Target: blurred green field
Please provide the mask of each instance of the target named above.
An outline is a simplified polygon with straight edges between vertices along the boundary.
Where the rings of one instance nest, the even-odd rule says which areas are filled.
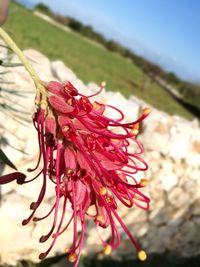
[[[153,106],[170,114],[177,114],[190,119],[194,117],[185,109],[181,106],[156,83],[152,81],[135,65],[131,62],[114,53],[112,53],[99,45],[92,42],[74,32],[66,32],[53,25],[52,25],[38,17],[34,16],[32,12],[15,3],[12,3],[10,12],[10,16],[4,27],[4,28],[22,49],[28,48],[32,47],[42,52],[51,59],[60,59],[77,74],[77,76],[85,82],[93,81],[99,83],[104,80],[107,82],[107,89],[115,91],[119,91],[128,97],[131,93],[132,94],[143,99]]]

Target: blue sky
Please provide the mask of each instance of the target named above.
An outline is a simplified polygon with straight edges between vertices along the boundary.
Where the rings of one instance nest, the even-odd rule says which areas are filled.
[[[56,0],[20,0],[18,1],[37,3],[42,2],[51,7],[51,9],[64,15],[69,15],[75,17],[84,23],[92,25],[94,29],[104,34],[107,38],[111,38],[116,40],[140,54],[159,64],[169,71],[173,71],[183,78],[195,80],[200,82],[200,0]]]

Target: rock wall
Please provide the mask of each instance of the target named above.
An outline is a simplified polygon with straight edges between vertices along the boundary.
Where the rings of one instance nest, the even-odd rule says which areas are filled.
[[[200,237],[199,233],[200,225],[200,130],[197,120],[189,121],[177,116],[170,116],[152,107],[152,114],[144,121],[143,130],[139,137],[143,144],[146,152],[144,156],[149,165],[149,169],[146,175],[150,180],[149,186],[144,190],[151,197],[151,206],[148,212],[142,211],[138,208],[128,209],[120,206],[120,212],[123,219],[148,253],[174,252],[181,256],[191,256],[199,253],[200,245]],[[29,167],[34,166],[38,153],[36,133],[31,123],[31,118],[34,108],[34,87],[33,83],[23,67],[9,68],[9,73],[3,75],[5,79],[14,84],[6,84],[6,89],[13,90],[18,94],[2,91],[0,101],[9,106],[15,108],[8,111],[0,109],[0,121],[1,145],[8,157],[17,165],[19,170],[25,171]],[[21,227],[21,220],[29,215],[29,205],[36,197],[41,183],[38,181],[21,187],[12,183],[1,188],[0,227],[0,263],[8,263],[13,264],[20,259],[29,259],[37,262],[39,252],[44,251],[47,244],[38,244],[38,240],[41,235],[48,232],[51,221],[50,218],[38,224],[32,223],[25,227]],[[86,85],[61,61],[49,61],[47,57],[32,49],[25,51],[26,56],[31,60],[34,67],[41,78],[46,81],[55,80],[63,81],[68,80],[74,84],[81,92],[87,95],[97,91],[98,87],[94,82]],[[111,103],[123,110],[127,121],[134,120],[138,115],[140,108],[147,104],[133,96],[126,100],[120,93],[115,93],[103,90],[101,95],[94,97],[103,103]],[[85,253],[90,254],[97,252],[101,249],[96,236],[96,231],[91,224],[85,243]],[[122,231],[123,240],[120,248],[111,255],[116,258],[134,257],[134,249]],[[72,232],[68,230],[67,238],[61,237],[50,255],[62,252],[71,239]],[[49,210],[54,192],[53,188],[49,188],[47,197],[40,211],[42,215],[45,209]],[[2,169],[5,174],[10,171],[8,167],[2,165]],[[109,232],[105,232],[102,237],[109,238]],[[18,59],[14,56],[12,61],[17,63]],[[0,54],[6,56],[5,49]],[[20,115],[15,109],[20,110]],[[111,112],[110,116],[116,116]]]

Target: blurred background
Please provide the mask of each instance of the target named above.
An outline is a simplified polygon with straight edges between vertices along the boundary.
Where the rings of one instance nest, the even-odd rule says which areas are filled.
[[[137,117],[141,107],[148,105],[153,109],[148,119],[144,122],[142,132],[139,136],[146,151],[144,156],[150,166],[146,175],[151,181],[145,192],[151,199],[151,209],[146,213],[135,208],[130,211],[122,207],[120,211],[122,217],[149,255],[149,259],[142,264],[136,260],[134,249],[124,234],[121,247],[108,257],[98,256],[99,244],[96,240],[96,232],[90,224],[84,252],[80,266],[111,266],[114,262],[115,266],[200,266],[200,165],[200,129],[199,125],[200,111],[200,37],[199,33],[200,17],[200,2],[196,0],[187,1],[131,0],[94,0],[57,1],[45,0],[19,0],[10,2],[9,15],[3,27],[23,50],[41,78],[46,81],[53,80],[69,80],[82,92],[88,94],[96,90],[101,81],[107,81],[107,87],[96,100],[115,105],[122,109],[129,121]],[[0,113],[1,151],[7,159],[1,162],[1,173],[8,173],[12,162],[19,168],[26,170],[37,157],[37,148],[36,135],[31,125],[31,115],[34,109],[34,85],[17,58],[0,39]],[[42,247],[37,247],[39,235],[48,227],[48,221],[41,226],[31,225],[25,229],[20,226],[20,221],[28,212],[28,205],[34,197],[34,192],[30,194],[30,188],[18,188],[15,184],[1,188],[0,227],[0,266],[67,266],[61,252],[68,240],[62,240],[52,253],[53,257],[41,263],[35,263]],[[52,195],[50,193],[45,205],[50,205]],[[105,238],[109,238],[109,234],[105,233]]]

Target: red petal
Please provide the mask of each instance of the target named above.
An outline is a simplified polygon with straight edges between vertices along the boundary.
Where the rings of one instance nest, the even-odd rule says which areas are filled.
[[[98,216],[96,218],[96,222],[100,223],[99,224],[99,226],[103,227],[101,228],[106,228],[110,225],[110,221],[107,211],[103,205],[102,204],[100,200],[98,202],[99,206],[98,204]]]
[[[81,181],[77,181],[75,185],[76,195],[76,203],[77,205],[84,204],[83,201],[85,200],[86,194],[87,192],[86,187]]]
[[[77,96],[78,95],[78,91],[69,81],[65,81],[63,84],[64,88],[64,90],[68,93],[73,96]]]
[[[57,95],[60,94],[60,90],[63,89],[63,85],[61,83],[54,81],[50,81],[52,82],[49,82],[47,86],[47,90],[52,93]]]
[[[65,165],[66,169],[68,169],[75,170],[76,168],[77,163],[76,158],[76,156],[74,150],[70,149],[72,148],[67,147],[65,150],[64,155]]]
[[[95,174],[93,170],[91,169],[90,165],[87,160],[82,153],[78,150],[77,153],[77,160],[81,168],[81,169],[85,169],[89,175],[93,177]]]
[[[55,118],[52,116],[47,116],[45,120],[45,132],[48,133],[52,133],[55,137],[56,131],[56,125]]]
[[[58,116],[58,122],[61,128],[66,125],[70,125],[71,127],[72,123],[72,122],[68,117],[64,116]]]
[[[53,95],[48,98],[48,99],[51,105],[56,111],[67,114],[73,111],[74,109],[74,107],[69,105],[70,104],[67,104],[63,98],[56,96]]]

